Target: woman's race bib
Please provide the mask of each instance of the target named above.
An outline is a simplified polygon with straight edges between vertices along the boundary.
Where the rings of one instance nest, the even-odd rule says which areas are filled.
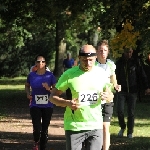
[[[48,95],[35,95],[35,98],[36,104],[48,104]]]

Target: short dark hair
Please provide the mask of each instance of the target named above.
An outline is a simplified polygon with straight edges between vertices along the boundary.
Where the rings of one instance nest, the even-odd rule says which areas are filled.
[[[97,48],[96,49],[98,49],[98,47],[102,45],[106,45],[108,48],[109,50],[109,47],[108,40],[104,40],[106,39],[99,41],[97,44]]]

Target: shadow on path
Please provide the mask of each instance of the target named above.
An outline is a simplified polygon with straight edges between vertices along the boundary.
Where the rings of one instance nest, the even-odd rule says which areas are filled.
[[[32,125],[28,106],[20,103],[20,106],[16,108],[7,107],[3,108],[5,110],[6,116],[1,120],[0,121],[0,150],[32,150],[33,141],[32,130]],[[58,107],[54,107],[54,112],[52,118],[51,123],[49,127],[49,138],[47,146],[47,150],[65,150],[65,139],[63,125],[63,118],[64,108]]]
[[[32,134],[27,133],[13,132],[0,132],[0,150],[30,150],[32,149],[33,142],[32,139]],[[62,135],[49,135],[49,140],[47,146],[47,150],[65,150],[65,137]]]

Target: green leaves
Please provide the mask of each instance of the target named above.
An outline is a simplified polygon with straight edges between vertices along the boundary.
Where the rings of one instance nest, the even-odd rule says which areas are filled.
[[[143,0],[118,1],[102,0],[103,1],[95,0],[86,0],[88,1],[78,0],[79,1],[71,0],[66,1],[52,0],[34,1],[28,0],[24,1],[18,0],[1,0],[0,11],[0,50],[1,54],[6,56],[7,53],[13,53],[14,51],[19,55],[16,57],[20,57],[19,54],[24,54],[24,58],[23,60],[27,61],[25,67],[31,66],[32,61],[34,57],[37,53],[44,53],[50,58],[54,56],[53,53],[56,51],[59,44],[63,37],[67,45],[67,50],[72,51],[77,51],[82,44],[92,44],[96,45],[97,40],[104,38],[108,39],[109,41],[123,32],[123,25],[128,18],[132,23],[135,32],[139,32],[140,42],[137,43],[136,38],[132,40],[129,38],[131,43],[128,44],[136,43],[139,51],[145,55],[149,50],[150,44],[149,40],[150,35],[148,27],[150,27],[150,5],[149,1]],[[122,40],[120,40],[115,43],[121,46],[127,41]],[[120,52],[121,47],[115,51],[116,53]],[[56,21],[61,25],[56,26]],[[128,33],[124,32],[124,35],[128,35]],[[130,35],[134,35],[133,33]]]

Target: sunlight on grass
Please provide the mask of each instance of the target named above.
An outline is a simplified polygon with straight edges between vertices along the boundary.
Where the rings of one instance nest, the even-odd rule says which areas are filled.
[[[5,88],[5,85],[15,86],[14,85],[16,86],[19,85],[24,85],[26,81],[26,77],[21,77],[11,78],[7,78],[5,77],[4,79],[4,77],[0,79],[0,88],[2,85],[2,88]]]
[[[17,80],[15,81],[19,80],[22,80],[27,78],[25,77],[17,77],[11,78],[5,77],[1,77],[0,81],[1,80],[6,80],[4,81],[9,80]]]
[[[150,141],[150,113],[149,109],[150,111],[149,101],[143,100],[142,102],[137,101],[135,109],[135,124],[134,129],[133,136],[138,138],[139,137],[144,137],[146,139],[145,142],[149,139]],[[116,111],[115,105],[114,107],[114,111],[113,116],[111,122],[110,131],[111,135],[117,136],[118,133],[120,129],[117,116]],[[127,108],[125,104],[125,111],[124,109],[125,115],[125,121],[127,125]],[[126,129],[124,135],[126,138],[127,134],[127,130]],[[146,98],[149,100],[150,98],[150,97]],[[142,97],[143,99],[145,98],[143,97]]]
[[[0,89],[7,90],[5,89],[10,90],[17,90],[15,89],[20,90],[26,89],[25,88],[25,86],[23,85],[0,85]]]
[[[133,132],[134,137],[150,137],[150,120],[144,119],[135,119],[135,121],[134,134]],[[113,117],[110,128],[110,133],[116,135],[116,137],[118,133],[120,129],[120,128],[118,124],[118,120],[117,117]],[[125,137],[127,134],[127,130],[125,130],[124,135]],[[124,120],[127,122],[127,119]]]

